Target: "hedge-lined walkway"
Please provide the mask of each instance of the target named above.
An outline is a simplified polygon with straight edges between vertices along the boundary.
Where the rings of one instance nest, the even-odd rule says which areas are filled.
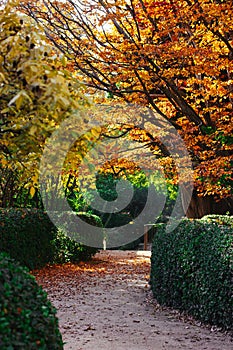
[[[82,263],[77,265],[69,264],[42,269],[35,273],[37,280],[47,291],[50,299],[58,310],[58,315],[63,339],[66,343],[64,350],[168,350],[172,349],[215,350],[231,350],[233,346],[230,336],[202,326],[191,320],[184,320],[177,312],[164,308],[159,307],[153,300],[148,285],[150,266],[150,258],[148,252],[136,252],[102,251],[89,263]]]

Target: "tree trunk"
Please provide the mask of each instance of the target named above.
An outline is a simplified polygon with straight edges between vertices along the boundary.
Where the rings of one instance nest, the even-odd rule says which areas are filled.
[[[200,218],[206,215],[211,214],[222,214],[230,213],[230,215],[233,215],[233,197],[230,197],[216,201],[213,196],[208,196],[200,197],[198,196],[196,191],[194,191],[188,209],[185,215],[189,218]]]

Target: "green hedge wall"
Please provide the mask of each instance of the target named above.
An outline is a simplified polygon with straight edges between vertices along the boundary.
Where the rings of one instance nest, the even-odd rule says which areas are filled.
[[[81,239],[78,234],[78,228],[76,228],[76,221],[73,222],[73,218],[75,214],[72,212],[61,212],[56,214],[59,216],[60,224],[61,228],[57,230],[56,236],[53,242],[54,252],[54,257],[53,262],[58,263],[73,262],[86,261],[90,259],[99,250],[98,248],[90,247],[80,243]],[[90,213],[82,212],[78,212],[77,214],[82,221],[86,222],[92,226],[103,227],[101,219],[96,215]],[[70,228],[74,225],[74,232],[68,232],[68,227]],[[72,236],[76,238],[72,240]],[[88,238],[91,240],[91,237]]]
[[[233,219],[225,216],[217,217],[209,216],[200,220],[192,220],[184,219],[174,231],[170,233],[166,233],[166,226],[162,224],[158,226],[154,238],[152,247],[151,268],[151,276],[150,281],[154,297],[156,298],[159,303],[187,312],[203,322],[216,325],[228,330],[233,328]]]
[[[21,265],[26,266],[30,269],[33,269],[42,267],[48,263],[55,263],[76,262],[90,259],[98,250],[98,249],[86,246],[70,238],[65,234],[65,230],[58,230],[50,220],[48,216],[44,211],[36,209],[25,209],[12,208],[8,209],[0,209],[0,252],[5,252],[18,261]],[[101,222],[99,218],[90,214],[80,213],[79,216],[84,220],[91,224],[101,226]]]
[[[41,210],[33,209],[21,209],[12,208],[8,209],[0,209],[0,252],[6,252],[13,258],[19,261],[21,265],[25,265],[31,269],[41,267],[53,260],[54,252],[52,245],[52,241],[56,238],[56,228],[49,219],[46,213]]]
[[[54,350],[63,350],[63,344],[62,337],[58,327],[58,322],[55,309],[47,298],[47,294],[36,282],[35,278],[28,273],[28,270],[22,267],[12,259],[5,254],[0,253],[0,349],[3,350]]]

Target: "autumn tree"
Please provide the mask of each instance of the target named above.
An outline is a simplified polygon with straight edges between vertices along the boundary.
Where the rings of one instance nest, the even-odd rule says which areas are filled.
[[[222,208],[219,204],[215,205],[215,200],[224,199],[223,211],[232,210],[232,170],[233,160],[232,115],[233,29],[232,18],[233,10],[232,1],[210,0],[155,1],[149,0],[117,0],[37,1],[25,1],[21,3],[23,9],[43,25],[46,34],[56,47],[68,57],[69,68],[82,74],[83,80],[92,92],[101,91],[115,103],[119,101],[133,102],[148,107],[168,121],[176,128],[182,137],[191,156],[195,172],[195,191],[188,215],[199,216]],[[151,145],[156,144],[156,140],[151,140]]]
[[[9,2],[6,6],[2,3],[0,10],[0,128],[0,171],[1,175],[0,190],[0,206],[14,205],[13,202],[22,190],[30,196],[34,195],[37,189],[38,181],[38,165],[45,141],[57,127],[72,111],[81,109],[81,104],[86,104],[88,100],[84,98],[83,89],[80,84],[70,73],[66,68],[66,58],[52,46],[48,44],[47,40],[42,30],[33,19],[17,11],[17,2]]]

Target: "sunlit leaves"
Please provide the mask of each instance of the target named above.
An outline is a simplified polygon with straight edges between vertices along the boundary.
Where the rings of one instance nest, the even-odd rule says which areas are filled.
[[[214,1],[210,0],[190,1],[114,0],[96,0],[62,1],[50,2],[42,1],[23,1],[30,4],[30,11],[42,24],[61,51],[66,53],[71,61],[70,68],[82,76],[91,93],[101,92],[95,97],[98,102],[102,102],[107,92],[108,102],[115,103],[120,100],[150,107],[174,125],[183,138],[192,158],[196,176],[196,186],[200,194],[213,194],[217,196],[231,195],[228,181],[222,181],[222,170],[229,180],[228,171],[220,159],[230,160],[232,155],[231,135],[233,134],[232,122],[233,80],[233,42],[232,1]],[[211,170],[215,161],[215,169],[221,168],[220,172],[216,174]],[[210,187],[207,191],[203,186],[203,177]],[[220,181],[222,186],[222,191],[213,184]],[[157,143],[153,150],[160,156]],[[140,140],[139,136],[135,133],[135,140]]]
[[[0,137],[0,144],[1,154],[0,158],[1,168],[1,185],[3,189],[6,184],[4,174],[5,168],[10,169],[18,174],[19,178],[23,178],[23,183],[27,182],[30,189],[30,195],[34,196],[37,183],[38,162],[43,149],[45,140],[56,129],[60,122],[73,113],[83,105],[88,103],[82,92],[83,88],[74,76],[66,68],[66,59],[55,48],[48,44],[41,28],[31,18],[18,12],[14,2],[9,2],[4,9],[0,9]]]

